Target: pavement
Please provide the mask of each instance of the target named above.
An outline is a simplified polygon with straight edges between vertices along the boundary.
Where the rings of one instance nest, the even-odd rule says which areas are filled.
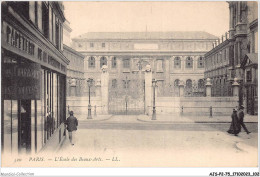
[[[93,122],[104,121],[108,120],[113,116],[108,114],[109,115],[92,115],[92,119],[87,119],[87,115],[77,114],[79,115],[75,114],[74,116],[78,119],[79,122],[84,122],[82,121],[86,122],[85,121],[89,122]]]
[[[160,115],[156,115],[156,120],[152,120],[152,118],[151,116],[143,115],[138,115],[137,120],[142,122],[153,123],[230,123],[231,121],[231,116],[216,116],[212,117],[206,116],[188,116],[170,115],[162,115],[158,114]],[[251,116],[253,115],[248,115],[246,114],[244,118],[244,122],[247,123],[258,123],[258,117],[257,115]]]

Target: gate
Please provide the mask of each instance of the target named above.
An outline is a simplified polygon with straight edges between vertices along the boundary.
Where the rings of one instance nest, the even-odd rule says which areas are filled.
[[[145,96],[144,92],[145,90],[144,75],[137,72],[138,73],[125,73],[118,77],[111,80],[109,80],[109,103],[108,107],[109,111],[110,114],[125,115],[131,115],[144,114],[145,105]]]

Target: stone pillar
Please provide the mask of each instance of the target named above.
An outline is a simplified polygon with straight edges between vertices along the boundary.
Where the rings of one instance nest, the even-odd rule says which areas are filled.
[[[179,95],[180,97],[184,97],[184,83],[181,79],[179,86]]]
[[[152,86],[152,76],[151,67],[150,65],[146,65],[145,74],[145,114],[149,115],[150,110],[152,110],[152,95],[153,97],[152,92],[153,94],[152,89],[153,89]]]
[[[193,59],[193,71],[197,70],[196,69],[197,60],[197,56],[192,57]]]
[[[211,86],[212,88],[211,79],[209,78],[207,78],[206,83],[205,87],[206,85],[206,97],[211,97]]]
[[[105,65],[102,66],[101,81],[101,99],[103,114],[108,114],[108,94],[109,78],[109,74],[107,70],[107,66]]]
[[[72,78],[74,79],[71,79],[70,86],[70,96],[76,96],[76,79]]]
[[[233,91],[233,95],[234,97],[238,97],[239,95],[239,83],[237,81],[239,80],[236,78],[234,78],[234,81],[232,85]]]

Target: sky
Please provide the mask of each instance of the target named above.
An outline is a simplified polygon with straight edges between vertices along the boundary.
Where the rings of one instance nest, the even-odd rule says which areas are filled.
[[[170,1],[158,2],[154,1],[124,2],[105,2],[98,1],[94,2],[82,1],[75,2],[71,1],[64,1],[65,13],[66,19],[70,22],[70,26],[72,29],[71,36],[72,38],[88,32],[142,32],[149,31],[147,32],[158,31],[204,31],[219,37],[229,30],[229,12],[228,3],[223,1],[213,2],[176,2]]]

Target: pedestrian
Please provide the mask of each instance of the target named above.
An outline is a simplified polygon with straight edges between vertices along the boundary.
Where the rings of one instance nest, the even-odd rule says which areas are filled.
[[[69,133],[69,138],[71,145],[74,145],[73,137],[76,135],[73,136],[73,134],[75,134],[76,129],[77,131],[78,121],[76,117],[74,117],[74,115],[73,111],[70,111],[69,113],[70,115],[67,119],[65,123],[67,125],[67,129]]]
[[[237,109],[233,109],[233,112],[231,116],[232,120],[229,130],[227,132],[231,134],[234,134],[236,137],[238,134],[241,130],[240,126],[241,127],[238,120]]]
[[[247,133],[248,134],[252,133],[251,132],[250,133],[244,123],[244,107],[242,104],[239,108],[238,115],[238,119],[240,124]]]

